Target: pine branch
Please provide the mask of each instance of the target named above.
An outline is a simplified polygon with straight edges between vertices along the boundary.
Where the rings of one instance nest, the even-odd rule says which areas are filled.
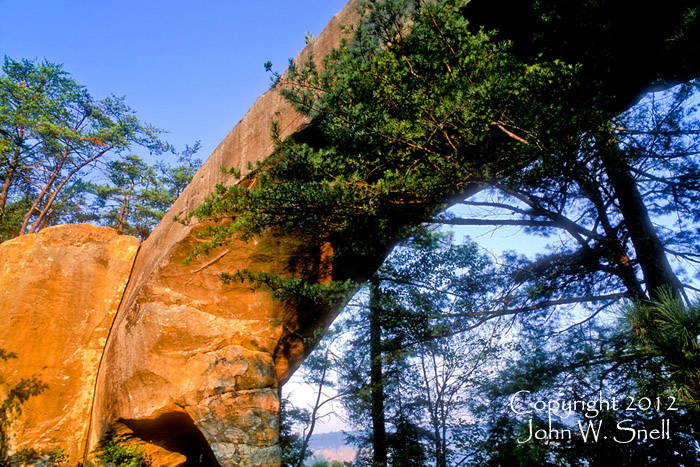
[[[497,219],[483,219],[447,218],[434,218],[429,223],[437,224],[469,226],[511,226],[534,227],[560,227],[556,223],[549,221],[542,221],[522,219],[521,220]]]

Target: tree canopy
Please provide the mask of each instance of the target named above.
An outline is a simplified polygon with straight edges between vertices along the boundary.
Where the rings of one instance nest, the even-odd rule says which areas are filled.
[[[385,2],[368,11],[365,26],[358,26],[355,37],[325,58],[321,69],[310,62],[301,67],[293,65],[277,84],[280,91],[315,122],[312,134],[300,135],[297,141],[279,141],[276,152],[246,177],[256,182],[253,189],[246,188],[247,183],[219,188],[218,195],[192,214],[201,218],[222,216],[235,217],[234,229],[250,235],[273,226],[314,231],[321,238],[342,238],[353,245],[338,244],[338,255],[345,249],[356,254],[368,253],[395,239],[409,222],[414,225],[430,218],[445,207],[453,197],[476,189],[483,178],[523,168],[533,159],[538,145],[555,144],[555,137],[573,133],[583,116],[572,113],[571,81],[575,81],[576,67],[556,61],[529,64],[517,62],[506,43],[494,41],[492,35],[485,32],[471,33],[457,3],[451,1],[407,11],[401,2]],[[356,241],[366,231],[374,232],[375,242]],[[411,21],[408,31],[402,24]]]
[[[35,232],[48,225],[78,221],[91,221],[116,226],[122,233],[134,233],[145,237],[192,176],[200,162],[192,157],[198,146],[186,149],[181,155],[181,166],[151,166],[132,153],[137,148],[156,155],[174,151],[172,147],[160,139],[162,131],[139,120],[123,98],[112,96],[99,100],[92,97],[86,88],[78,83],[59,65],[45,61],[15,60],[5,56],[0,80],[0,240]],[[104,174],[111,183],[100,186],[99,176]],[[121,208],[113,208],[116,197],[120,200]],[[130,201],[140,205],[129,210]],[[137,191],[139,199],[131,199]]]

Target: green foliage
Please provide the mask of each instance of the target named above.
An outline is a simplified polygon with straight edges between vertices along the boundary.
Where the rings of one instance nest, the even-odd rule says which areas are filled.
[[[150,206],[159,202],[151,196],[154,192],[157,184],[155,169],[135,155],[127,155],[118,160],[108,161],[107,166],[107,175],[111,183],[110,185],[97,186],[93,188],[97,198],[98,206],[102,212],[101,216],[107,224],[116,228],[119,233],[137,233],[144,234],[151,230],[153,222],[159,220]],[[133,206],[138,200],[138,206]]]
[[[536,416],[527,420],[518,420],[504,416],[493,422],[488,438],[483,441],[482,450],[470,465],[485,466],[601,466],[614,465],[634,467],[639,465],[660,466],[668,465],[668,458],[673,458],[674,465],[683,466],[697,465],[700,459],[695,443],[698,426],[698,415],[685,412],[632,411],[621,411],[604,410],[594,417],[583,420],[584,427],[591,425],[599,429],[598,439],[594,441],[590,436],[586,442],[580,434],[577,423],[563,423],[555,416],[550,427],[554,430],[570,429],[573,433],[570,439],[559,440],[534,439],[524,442],[537,430],[550,430],[549,420]],[[649,438],[629,442],[632,428],[640,435],[660,429],[662,421],[674,427],[671,438]],[[621,431],[618,426],[626,428]]]
[[[323,59],[323,67],[313,63],[292,64],[285,75],[276,75],[276,87],[301,112],[314,119],[314,128],[281,142],[275,125],[276,152],[233,186],[222,186],[191,215],[203,219],[227,219],[207,232],[211,241],[202,248],[219,245],[235,234],[245,239],[271,228],[305,232],[317,239],[331,241],[338,260],[376,259],[420,222],[431,221],[468,225],[521,226],[529,233],[545,236],[565,234],[566,242],[534,260],[508,258],[515,293],[506,302],[513,312],[547,308],[560,304],[585,303],[594,308],[627,296],[639,300],[653,298],[661,286],[683,289],[674,260],[691,264],[697,257],[698,238],[685,220],[697,218],[698,126],[689,103],[695,84],[682,85],[668,103],[651,101],[620,118],[614,118],[622,99],[590,77],[614,65],[603,59],[598,62],[583,54],[584,63],[566,63],[558,59],[557,44],[545,47],[542,56],[518,53],[518,46],[497,33],[470,26],[463,12],[468,2],[453,0],[443,2],[383,1],[365,2],[364,16],[353,37]],[[594,1],[581,6],[546,2],[527,7],[546,29],[561,29],[561,13],[584,11],[588,22],[603,5]],[[471,219],[454,219],[438,214],[445,206],[482,189],[484,197],[464,204],[484,209]],[[678,214],[677,234],[670,236],[653,226],[657,220],[670,213]],[[597,28],[595,23],[585,22],[583,29]]]
[[[127,233],[134,233],[144,237],[162,215],[192,176],[200,161],[191,158],[198,145],[182,152],[179,166],[171,167],[161,163],[152,168],[130,152],[138,146],[155,155],[173,151],[172,147],[159,139],[160,130],[139,121],[134,112],[122,99],[113,96],[100,100],[95,99],[58,64],[25,60],[17,61],[5,56],[0,77],[0,241],[36,231],[48,225],[78,221],[102,221]],[[111,184],[107,186],[95,186],[95,180],[102,167]]]
[[[502,418],[494,423],[488,440],[485,444],[486,452],[479,461],[480,465],[495,467],[501,466],[530,467],[562,465],[553,463],[551,455],[545,441],[541,440],[518,444],[518,440],[528,439],[529,426],[525,423],[520,423],[508,418]],[[535,419],[534,429],[541,429],[546,426],[542,420]]]
[[[318,304],[330,304],[338,302],[349,295],[358,288],[352,280],[340,281],[332,281],[326,284],[320,283],[311,283],[300,278],[283,278],[278,275],[265,272],[252,272],[248,270],[239,270],[234,273],[221,273],[220,278],[225,284],[240,283],[248,283],[253,289],[268,288],[275,299],[287,301],[303,301]]]
[[[108,467],[148,467],[152,465],[151,460],[144,453],[142,448],[134,445],[126,445],[120,439],[107,435],[101,442],[98,448],[97,458],[101,465]]]
[[[21,406],[31,397],[39,394],[49,387],[35,376],[31,378],[24,378],[14,385],[7,387],[5,397],[0,406],[0,465],[9,462],[8,456],[8,430],[13,418],[21,414],[22,410]],[[5,361],[18,358],[15,353],[0,349],[0,360]],[[7,384],[0,374],[0,384]]]
[[[69,457],[62,448],[54,451],[50,452],[50,462],[55,466],[67,465],[69,462]]]
[[[276,139],[276,152],[234,186],[219,186],[214,194],[190,215],[202,219],[233,219],[233,223],[211,233],[215,244],[236,232],[246,238],[272,228],[309,232],[319,239],[343,239],[334,246],[337,255],[375,255],[398,237],[409,235],[406,228],[431,218],[451,197],[470,189],[488,177],[498,176],[527,166],[543,147],[551,148],[568,144],[561,136],[574,133],[584,119],[598,117],[592,114],[579,115],[572,112],[572,83],[576,82],[576,67],[555,61],[527,64],[516,61],[507,43],[495,41],[492,34],[470,31],[460,9],[465,2],[452,0],[445,2],[426,2],[416,9],[403,9],[414,2],[372,2],[352,41],[343,44],[324,59],[321,70],[310,61],[300,68],[292,65],[276,86],[299,110],[315,119],[313,134],[296,141]],[[365,232],[373,232],[373,242],[365,242]],[[385,17],[397,17],[395,22],[379,21]],[[410,21],[408,30],[400,25]]]
[[[0,222],[0,240],[4,240],[13,238],[19,235],[20,229],[24,215],[30,207],[31,201],[26,198],[22,198],[15,201],[8,202],[5,206],[2,213],[2,222]]]
[[[285,415],[293,419],[297,430],[301,430],[293,457],[290,458],[290,465],[302,467],[306,459],[314,454],[309,448],[309,444],[316,428],[317,423],[327,417],[326,405],[330,403],[334,398],[327,398],[328,390],[332,392],[338,389],[334,376],[334,371],[338,362],[334,350],[337,340],[340,336],[337,332],[318,330],[317,334],[306,340],[305,344],[309,346],[315,346],[314,351],[304,361],[303,381],[315,394],[315,402],[307,408],[293,408],[288,410]]]
[[[325,461],[316,461],[310,466],[313,467],[351,467],[352,463],[348,462],[332,461],[331,462]]]
[[[668,290],[664,290],[658,299],[647,303],[640,303],[626,308],[627,323],[632,334],[630,339],[641,359],[646,360],[651,369],[640,377],[640,384],[654,395],[664,394],[678,397],[683,403],[700,410],[700,347],[697,342],[700,337],[700,302],[696,301],[687,305],[676,295]]]
[[[429,450],[424,443],[425,439],[425,432],[419,425],[418,420],[408,420],[408,417],[403,415],[394,421],[395,429],[387,435],[388,456],[391,460],[392,467],[409,467],[428,464]]]
[[[115,228],[120,233],[139,236],[144,240],[160,221],[169,208],[192,178],[201,161],[193,157],[199,147],[199,142],[195,146],[187,148],[179,157],[179,165],[173,166],[160,162],[155,165],[149,164],[136,155],[126,155],[106,163],[105,174],[111,183],[104,185],[91,184],[86,190],[94,194],[94,200],[88,208],[92,211],[92,215],[85,215],[89,220]]]
[[[220,221],[210,229],[202,251],[226,242],[233,234],[246,240],[265,231],[301,232],[332,244],[338,262],[380,258],[397,239],[409,237],[420,222],[522,227],[526,232],[559,240],[545,253],[533,259],[507,253],[501,260],[505,267],[494,275],[500,282],[454,280],[428,254],[415,263],[408,257],[383,278],[401,277],[404,286],[382,286],[381,321],[368,329],[368,316],[343,366],[353,399],[348,412],[366,429],[373,391],[378,385],[386,391],[386,416],[396,433],[403,413],[429,427],[431,448],[438,465],[445,465],[451,453],[444,442],[452,408],[465,408],[464,389],[472,381],[459,371],[482,368],[489,340],[463,341],[451,335],[496,319],[527,314],[528,320],[512,320],[524,337],[514,344],[495,383],[483,387],[496,400],[524,387],[551,396],[567,387],[589,393],[611,381],[611,391],[638,391],[642,382],[674,374],[687,396],[698,384],[696,372],[697,324],[691,314],[654,305],[665,286],[682,295],[680,263],[692,266],[698,261],[698,122],[691,118],[694,83],[679,87],[665,104],[652,99],[619,119],[614,117],[624,96],[610,96],[594,77],[608,76],[609,62],[566,63],[557,58],[556,43],[539,56],[518,54],[524,44],[512,43],[492,31],[476,30],[465,18],[466,1],[450,0],[439,2],[369,1],[353,38],[325,57],[320,67],[311,62],[292,65],[285,75],[273,75],[276,88],[315,124],[303,133],[282,141],[274,124],[275,154],[250,169],[235,186],[220,186],[189,218]],[[563,451],[544,443],[513,448],[513,434],[522,429],[522,420],[503,420],[503,437],[492,446],[492,465],[544,465],[564,462]],[[594,316],[625,297],[646,302],[637,323],[645,350],[635,353],[619,330],[597,322]],[[281,290],[285,299],[298,295],[318,296],[320,291],[264,273],[225,275],[225,280],[243,280]],[[561,23],[561,13],[579,11],[579,5],[535,1],[533,8],[546,30]],[[367,337],[381,327],[383,381],[368,381]],[[572,305],[590,313],[588,319],[569,330],[563,317],[548,325],[546,312]],[[481,189],[480,197],[462,202],[470,209],[485,209],[467,220],[437,214]],[[584,464],[594,457],[579,450],[567,462]],[[657,226],[671,214],[679,221],[665,232]],[[580,8],[591,14],[608,3],[593,1]],[[672,356],[663,366],[648,366],[663,353]],[[583,31],[595,26],[594,15],[584,17]],[[498,433],[499,425],[484,427],[487,437]],[[638,459],[631,448],[620,455]],[[487,405],[482,392],[474,401]],[[695,13],[688,12],[688,23],[695,21]],[[642,379],[631,376],[641,367]],[[437,274],[425,273],[424,264]]]
[[[659,357],[658,344],[650,350],[632,348],[628,331],[618,328],[618,323],[591,318],[576,326],[571,326],[571,320],[580,318],[565,315],[523,316],[507,325],[518,338],[506,347],[497,348],[503,354],[479,352],[488,348],[483,339],[484,325],[473,328],[482,318],[495,319],[478,311],[488,309],[489,297],[499,298],[498,285],[486,259],[478,255],[474,245],[469,243],[459,248],[448,248],[428,239],[419,239],[416,250],[400,245],[378,272],[384,283],[380,302],[385,376],[383,384],[387,394],[385,413],[392,431],[389,442],[400,435],[398,409],[420,428],[419,436],[400,442],[390,465],[398,465],[412,453],[412,446],[430,445],[436,436],[424,436],[431,428],[429,409],[417,402],[438,404],[440,394],[452,394],[455,413],[478,422],[437,420],[440,428],[449,426],[452,433],[449,446],[455,462],[463,455],[466,465],[608,465],[611,458],[618,465],[663,465],[671,455],[682,465],[694,465],[699,461],[695,441],[700,423],[696,409],[661,412],[651,410],[634,413],[623,410],[601,414],[594,422],[603,421],[605,428],[598,443],[586,443],[575,436],[571,442],[556,443],[537,440],[518,444],[517,439],[525,439],[529,430],[528,421],[514,417],[507,405],[509,396],[519,390],[530,390],[541,400],[597,398],[601,389],[605,397],[651,396],[649,380],[664,383],[668,393],[676,396],[679,385],[667,363],[653,364]],[[697,316],[669,293],[667,305],[656,304],[657,310],[649,311],[648,303],[643,309],[656,328],[664,329],[666,351],[682,354],[688,376],[697,368],[693,359],[697,346]],[[358,340],[350,339],[341,368],[345,385],[356,385],[357,390],[345,390],[349,396],[344,400],[351,419],[367,430],[370,395],[367,373],[367,326],[371,324],[365,315],[359,317]],[[620,443],[613,440],[618,422],[629,428],[652,431],[659,428],[662,419],[674,427],[673,439]],[[422,354],[447,372],[463,370],[468,373],[468,384],[464,385],[428,368],[427,379],[404,362],[419,362]],[[432,399],[425,390],[433,381],[440,389]],[[650,336],[652,326],[636,327],[639,336]],[[371,459],[360,450],[359,465],[371,465]],[[547,421],[534,417],[534,429],[547,426]],[[366,447],[371,438],[362,435],[355,441]],[[423,392],[416,391],[410,382],[419,382]],[[464,335],[444,334],[444,328]],[[426,462],[410,461],[407,465],[421,465]],[[555,422],[554,428],[572,428]],[[477,349],[471,358],[469,349]],[[450,365],[452,355],[457,365]]]
[[[517,332],[504,363],[499,365],[500,371],[473,393],[470,402],[478,422],[472,425],[465,424],[456,430],[457,443],[463,451],[471,453],[470,465],[618,465],[665,465],[670,455],[678,465],[696,465],[700,458],[696,443],[700,420],[697,408],[680,404],[677,386],[657,354],[638,348],[639,344],[628,326],[608,316],[590,318],[576,325],[570,325],[575,316],[548,315],[540,317],[530,316],[513,325]],[[530,433],[530,422],[534,430],[550,428],[546,412],[517,415],[509,405],[511,396],[518,391],[530,391],[526,399],[530,405],[535,401],[617,400],[617,408],[603,409],[586,419],[580,410],[561,421],[556,412],[552,418],[552,426],[555,430],[572,429],[572,438],[559,441],[533,439],[524,443]],[[660,429],[662,420],[673,425],[671,438],[636,439],[630,442],[616,442],[629,440],[629,431],[619,430],[618,425],[645,433]],[[578,421],[602,424],[599,440],[585,442],[579,433]],[[648,396],[649,405],[640,404],[645,409],[629,408],[631,401],[638,401]]]
[[[342,357],[336,365],[340,386],[338,392],[353,426],[360,433],[349,437],[360,449],[356,465],[374,465],[373,452],[378,441],[373,433],[377,428],[372,409],[378,398],[384,411],[388,465],[405,466],[433,464],[442,465],[458,461],[460,454],[454,451],[451,432],[461,423],[469,393],[482,381],[489,357],[494,355],[496,347],[488,336],[490,331],[465,333],[479,322],[486,328],[483,311],[489,304],[494,270],[490,260],[470,241],[455,245],[450,235],[434,234],[416,237],[398,245],[373,278],[368,292],[358,294],[351,302],[338,327],[344,332]],[[371,376],[379,365],[381,378]]]
[[[122,99],[113,96],[98,101],[93,98],[84,87],[73,80],[59,65],[47,62],[17,61],[5,57],[0,78],[0,218],[6,232],[22,234],[34,232],[46,225],[59,222],[70,215],[77,184],[98,165],[98,161],[112,154],[122,154],[133,145],[139,145],[154,151],[162,151],[166,146],[157,139],[159,130],[141,123]],[[29,207],[19,215],[6,216],[6,206],[12,205],[15,209],[21,205]]]
[[[282,453],[282,467],[296,467],[299,463],[302,455],[303,443],[302,436],[294,431],[294,425],[299,423],[308,424],[309,416],[307,410],[291,407],[288,399],[283,397],[280,401],[280,435],[279,442]],[[313,454],[310,450],[305,450],[303,461]]]

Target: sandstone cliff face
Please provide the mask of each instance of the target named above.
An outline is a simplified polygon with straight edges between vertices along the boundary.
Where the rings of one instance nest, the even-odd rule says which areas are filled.
[[[114,415],[103,422],[103,430],[116,418],[133,430],[136,435],[193,458],[203,456],[227,465],[276,465],[280,462],[277,442],[278,422],[277,375],[273,358],[284,329],[283,304],[261,291],[255,292],[245,285],[224,285],[218,274],[245,267],[254,270],[285,271],[298,246],[270,238],[250,244],[241,243],[226,246],[186,267],[182,262],[194,246],[194,240],[189,237],[174,250],[168,262],[161,264],[157,276],[144,287],[131,312],[120,314],[107,347],[98,385],[95,415],[106,409]],[[164,420],[171,420],[170,430],[163,430]],[[197,440],[203,435],[206,443]]]
[[[10,434],[10,453],[24,448],[51,451],[63,448],[72,460],[81,458],[85,446],[97,371],[108,335],[130,273],[139,243],[137,238],[117,235],[115,230],[84,224],[53,227],[0,244],[0,348],[16,354],[17,358],[0,364],[0,374],[6,379],[0,386],[0,399],[4,400],[3,393],[22,379],[36,376],[49,387],[41,393],[29,399],[22,407],[22,414],[15,422]]]

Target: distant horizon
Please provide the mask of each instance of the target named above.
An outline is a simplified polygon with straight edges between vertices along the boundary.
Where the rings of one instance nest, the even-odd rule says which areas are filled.
[[[335,460],[340,461],[351,461],[355,459],[357,453],[357,449],[354,445],[347,443],[343,438],[342,443],[338,443],[338,437],[344,436],[344,432],[340,431],[334,431],[325,433],[313,434],[310,441],[309,447],[314,454],[305,464],[310,464],[314,461],[322,460],[331,461]]]

